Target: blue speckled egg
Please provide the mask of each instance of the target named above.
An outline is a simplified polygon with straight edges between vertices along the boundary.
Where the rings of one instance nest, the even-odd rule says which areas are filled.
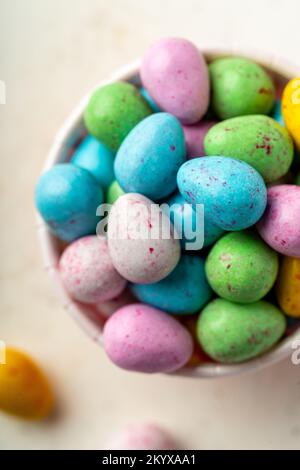
[[[53,233],[60,239],[70,242],[82,236],[95,233],[96,226],[100,218],[96,216],[97,207],[103,202],[103,192],[101,187],[94,177],[86,170],[69,163],[56,165],[46,172],[42,174],[38,181],[35,192],[35,200],[36,206],[41,215]]]
[[[141,95],[143,96],[148,103],[151,108],[154,112],[161,112],[161,110],[156,104],[148,92],[144,87],[141,87],[140,90]]]
[[[111,183],[115,179],[113,167],[114,163],[114,153],[102,143],[100,141],[89,135],[83,140],[75,151],[71,161],[75,165],[88,170],[100,184],[104,191],[106,191]]]
[[[176,175],[179,168],[185,160],[186,151],[183,131],[180,123],[175,117],[168,113],[156,113],[146,118],[135,127],[124,140],[119,149],[116,156],[114,167],[116,178],[123,190],[128,193],[139,193],[153,200],[157,200],[165,197],[172,193],[176,188]]]
[[[177,178],[178,187],[180,192],[187,201],[193,204],[204,204],[204,210],[212,222],[224,230],[228,230],[232,231],[245,229],[255,224],[261,217],[266,207],[267,199],[266,187],[262,177],[255,169],[245,162],[227,157],[214,157],[203,157],[190,160],[183,164],[178,173]]]
[[[280,99],[278,99],[277,101],[276,99],[274,106],[270,115],[273,119],[283,126],[285,127],[284,119],[283,118],[281,109],[282,105],[282,103]]]
[[[196,235],[192,239],[190,231],[199,234],[199,231],[203,230],[203,219],[197,216],[195,210],[193,210],[193,206],[186,201],[180,193],[177,193],[169,198],[166,202],[169,207],[170,218],[177,232],[182,234],[181,243],[183,249],[188,249],[187,243],[192,243],[196,241]],[[203,247],[207,247],[216,241],[224,232],[221,228],[211,222],[204,210],[204,234]]]
[[[134,295],[142,302],[148,303],[169,313],[183,315],[197,313],[208,301],[212,295],[212,291],[206,279],[204,267],[204,261],[201,257],[183,254],[176,268],[164,279],[154,284],[132,284],[131,289]]]

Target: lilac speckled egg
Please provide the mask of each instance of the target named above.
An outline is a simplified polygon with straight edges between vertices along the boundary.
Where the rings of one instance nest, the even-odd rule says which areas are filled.
[[[167,450],[178,449],[178,445],[173,437],[164,429],[152,423],[144,423],[140,424],[132,424],[121,430],[113,435],[105,447],[108,450]]]
[[[268,188],[267,195],[267,208],[262,218],[256,226],[261,236],[268,245],[281,254],[292,257],[300,257],[300,187],[295,185],[279,185]]]
[[[118,310],[109,318],[105,324],[103,333],[104,347],[107,354],[112,361],[118,366],[124,369],[135,371],[148,373],[165,372],[172,372],[182,367],[187,363],[191,356],[193,351],[193,341],[189,332],[179,322],[169,315],[162,311],[145,304],[136,303],[128,305]]]
[[[186,146],[187,158],[189,159],[206,155],[203,144],[205,136],[211,127],[215,125],[219,121],[213,120],[203,120],[193,125],[183,125],[183,129],[185,140]]]
[[[113,265],[109,254],[107,241],[105,237],[91,236],[87,236],[77,240],[68,246],[64,251],[59,262],[59,269],[64,287],[72,298],[78,301],[86,303],[92,303],[103,302],[115,298],[122,292],[126,285],[126,281],[116,270]]]
[[[199,121],[203,117],[207,110],[209,102],[209,78],[207,65],[202,54],[190,41],[180,38],[163,38],[152,45],[146,53],[143,59],[141,67],[141,77],[143,85],[147,90],[159,108],[172,114],[178,118],[183,124],[193,124]]]
[[[126,279],[135,283],[146,284],[156,282],[166,277],[176,266],[180,258],[180,245],[179,240],[174,238],[173,226],[170,222],[169,217],[161,210],[159,206],[141,194],[135,193],[126,193],[117,200],[112,207],[109,216],[107,233],[109,250],[114,265],[118,272]]]

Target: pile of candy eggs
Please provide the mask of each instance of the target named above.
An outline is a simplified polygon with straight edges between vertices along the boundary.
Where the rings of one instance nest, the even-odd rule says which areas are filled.
[[[98,185],[96,190],[85,174],[85,190],[75,190],[71,213],[64,206],[68,199],[65,195],[53,205],[65,215],[58,221],[39,205],[39,199],[46,187],[48,198],[47,172],[37,185],[36,200],[38,209],[53,233],[70,244],[66,252],[84,236],[93,237],[96,232],[74,233],[82,221],[90,223],[96,212],[95,206],[107,201],[114,202],[107,233],[107,249],[115,271],[111,270],[109,284],[112,290],[119,275],[127,281],[127,286],[119,296],[109,298],[102,292],[97,301],[84,299],[73,290],[71,297],[86,318],[92,318],[92,335],[97,337],[105,321],[103,339],[105,350],[114,363],[126,369],[145,372],[171,372],[186,366],[210,371],[244,366],[246,361],[255,358],[261,362],[264,354],[275,358],[286,334],[297,327],[296,318],[300,316],[298,271],[300,234],[296,215],[299,211],[299,188],[296,183],[297,165],[291,131],[282,126],[271,117],[275,103],[275,92],[281,94],[278,77],[272,77],[261,67],[250,60],[231,57],[209,61],[209,70],[201,53],[188,41],[173,38],[159,41],[147,52],[142,63],[140,75],[148,94],[140,93],[135,81],[131,88],[119,82],[104,87],[100,87],[82,107],[84,121],[66,130],[70,152],[56,154],[57,161],[71,161],[73,175],[79,169],[90,174],[94,170],[76,166],[72,161],[83,144],[88,130],[90,139],[109,150],[113,155],[115,180],[108,187]],[[121,218],[127,206],[144,207],[174,199],[185,204],[205,204],[205,231],[204,248],[198,252],[186,251],[177,240],[151,240],[151,245],[128,239],[114,240],[115,213]],[[222,100],[222,76],[248,91],[243,102],[246,108],[241,107],[241,90],[232,90],[232,98],[227,102]],[[96,265],[102,258],[87,252],[79,260],[83,266]],[[148,95],[163,112],[153,112],[143,97]],[[86,205],[74,214],[77,201],[83,194]],[[176,104],[176,87],[183,92],[181,105]],[[182,80],[188,82],[190,69],[195,70],[196,77],[183,87]],[[191,97],[190,83],[197,85],[197,93]],[[118,105],[111,110],[115,91]],[[95,292],[102,282],[93,279]],[[230,79],[230,74],[240,74],[239,80]],[[282,227],[281,216],[278,207],[286,216]],[[44,238],[53,243],[54,238],[47,233]],[[164,65],[161,56],[165,57],[165,70],[156,70]],[[122,127],[118,127],[118,116],[122,116]],[[59,263],[62,280],[65,270]],[[199,61],[191,69],[190,60]],[[273,213],[271,222],[265,215]],[[293,279],[291,295],[289,279]],[[278,198],[278,189],[285,194]],[[70,266],[72,273],[79,267]],[[209,101],[209,86],[213,96]],[[132,111],[126,113],[122,106]],[[234,253],[239,245],[240,253]]]

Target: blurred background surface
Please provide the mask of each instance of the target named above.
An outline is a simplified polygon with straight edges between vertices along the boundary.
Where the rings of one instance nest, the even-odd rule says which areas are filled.
[[[236,0],[150,0],[0,0],[0,79],[6,83],[6,105],[0,105],[1,200],[0,204],[1,230],[0,257],[1,282],[0,307],[0,339],[23,348],[41,362],[55,387],[60,408],[51,420],[40,424],[22,422],[0,414],[0,449],[25,448],[101,448],[108,436],[127,423],[151,420],[173,431],[188,447],[201,449],[262,448],[300,448],[300,366],[293,366],[289,360],[255,374],[219,380],[198,380],[161,376],[144,376],[119,370],[110,363],[101,349],[85,336],[62,308],[43,269],[35,228],[33,201],[33,189],[49,147],[59,127],[82,96],[93,86],[124,64],[142,55],[148,45],[157,38],[168,35],[183,36],[197,43],[200,48],[214,47],[239,48],[261,51],[299,64],[300,26],[300,0],[253,0],[247,3]]]

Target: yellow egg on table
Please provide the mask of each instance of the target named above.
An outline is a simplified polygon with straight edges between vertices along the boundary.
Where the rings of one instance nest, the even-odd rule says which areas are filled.
[[[283,92],[282,101],[282,113],[287,129],[293,138],[299,151],[300,149],[300,78],[294,78],[287,84]]]
[[[42,419],[48,416],[53,408],[54,401],[52,392],[47,379],[44,374],[34,361],[28,356],[22,352],[11,347],[7,347],[6,352],[6,364],[0,364],[0,410],[27,419]]]
[[[277,297],[281,308],[285,314],[294,317],[300,317],[300,258],[284,257],[281,265],[280,272],[277,285]]]

